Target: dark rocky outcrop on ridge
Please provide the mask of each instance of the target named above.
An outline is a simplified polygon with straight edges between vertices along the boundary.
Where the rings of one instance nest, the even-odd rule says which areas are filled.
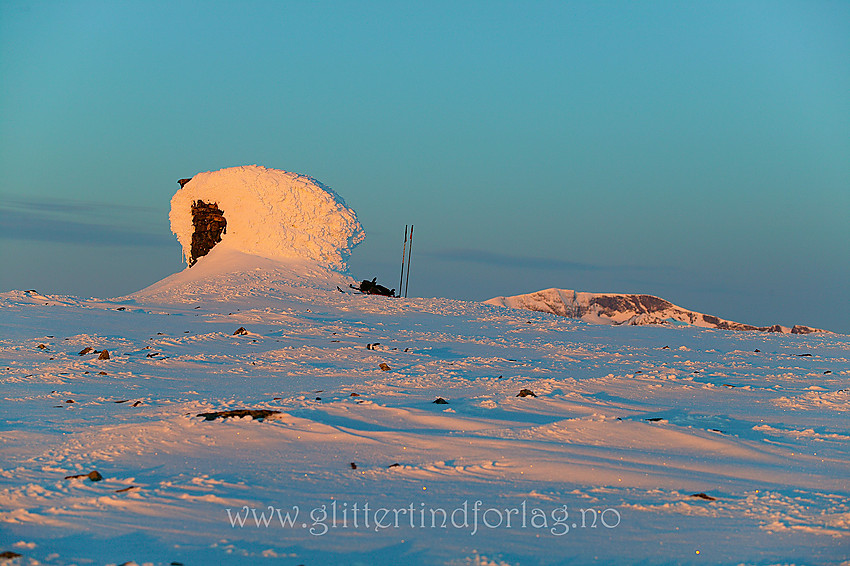
[[[591,293],[559,289],[547,289],[533,293],[508,297],[497,297],[484,302],[488,304],[550,313],[570,318],[580,319],[592,323],[622,325],[641,325],[668,324],[672,322],[684,323],[700,327],[714,328],[723,330],[754,331],[777,333],[805,334],[827,331],[796,324],[791,329],[778,324],[767,326],[756,326],[723,319],[718,317],[681,308],[668,301],[651,295],[635,294]]]
[[[191,254],[189,260],[189,266],[194,265],[199,257],[205,256],[221,239],[222,234],[226,233],[226,220],[223,215],[223,211],[219,209],[217,203],[207,203],[201,200],[196,200],[192,206],[192,219],[194,228],[191,244]]]

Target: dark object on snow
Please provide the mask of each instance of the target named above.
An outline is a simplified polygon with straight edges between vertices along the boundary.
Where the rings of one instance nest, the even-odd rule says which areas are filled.
[[[48,348],[47,347],[46,345],[42,343],[37,346],[37,348],[44,350]]]
[[[218,418],[241,417],[251,416],[254,420],[262,420],[267,417],[274,414],[280,413],[280,411],[264,409],[256,409],[252,410],[248,409],[244,409],[240,410],[220,411],[215,412],[203,413],[196,415],[198,417],[203,417],[208,421],[214,420]]]
[[[97,373],[99,374],[97,375],[108,375],[107,372],[103,371],[101,371]]]
[[[177,181],[180,185],[182,189],[185,185],[185,184],[189,182],[192,178],[182,178],[184,179],[180,179]]]
[[[192,234],[189,266],[194,265],[200,257],[207,255],[214,246],[221,241],[222,234],[226,234],[226,220],[223,215],[223,211],[217,207],[217,203],[206,203],[200,199],[192,204],[192,219],[194,230]]]
[[[120,311],[125,311],[126,309],[126,307],[119,307],[115,310]]]
[[[108,350],[104,349],[100,354],[98,357],[98,360],[109,360],[110,356]]]
[[[351,462],[350,465],[351,469],[357,469],[357,466],[355,462]]]
[[[525,397],[529,396],[533,397],[537,397],[537,396],[534,392],[529,389],[523,389],[515,396],[518,397]]]
[[[232,334],[235,335],[246,335],[249,333],[248,332],[244,327],[240,327]]]
[[[5,560],[11,560],[18,557],[21,557],[22,555],[18,553],[11,551],[3,551],[0,555],[0,559]]]
[[[810,353],[805,353],[801,354],[797,354],[798,357],[812,357],[812,354]]]
[[[432,402],[435,404],[449,404],[449,402],[443,398],[442,397],[438,397],[435,401]]]
[[[82,350],[79,353],[80,356],[87,354],[94,351],[95,350],[91,347],[87,347]]]
[[[760,350],[759,349],[755,349],[754,352],[756,353],[760,353]]]
[[[116,493],[121,493],[128,492],[134,489],[138,489],[138,486],[137,486],[132,485],[125,488],[115,490]]]
[[[709,501],[714,501],[717,499],[704,493],[700,492],[700,493],[691,494],[690,497],[693,497],[703,499]]]
[[[646,421],[651,422],[659,422],[663,420],[665,420],[661,417],[652,417],[654,418],[649,418],[645,419]]]
[[[347,293],[343,290],[338,286],[337,285],[337,290],[341,293],[345,294]]]
[[[350,395],[350,397],[359,397],[360,395],[360,394],[353,392]]]
[[[379,368],[383,371],[391,371],[391,368],[385,363],[381,363],[379,366]]]
[[[71,475],[65,477],[66,480],[69,479],[87,478],[94,482],[103,480],[102,474],[95,470],[87,474],[83,474]]]
[[[389,464],[388,468],[399,467],[400,467],[400,464],[398,463],[394,463],[390,465]]]
[[[357,290],[364,294],[388,296],[391,297],[395,297],[395,289],[389,289],[382,285],[376,283],[376,277],[372,281],[364,280],[356,287],[353,285],[348,285],[353,289]]]

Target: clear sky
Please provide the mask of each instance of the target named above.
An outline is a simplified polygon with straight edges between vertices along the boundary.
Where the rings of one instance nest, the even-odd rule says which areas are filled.
[[[416,223],[410,295],[479,299],[556,287],[588,291],[656,294],[684,307],[752,324],[806,324],[850,333],[850,2],[232,2],[38,2],[0,1],[0,287],[108,297],[132,292],[181,268],[180,246],[169,230],[167,212],[177,179],[230,166],[256,164],[311,175],[337,191],[357,213],[368,235],[351,259],[351,275],[397,286],[404,224]]]

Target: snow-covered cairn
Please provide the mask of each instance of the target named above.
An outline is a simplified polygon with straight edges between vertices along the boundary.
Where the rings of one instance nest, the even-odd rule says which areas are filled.
[[[343,269],[352,248],[366,237],[353,209],[348,208],[342,198],[329,188],[311,177],[254,165],[229,168],[197,174],[187,182],[181,180],[181,187],[171,200],[170,222],[172,230],[181,244],[185,261],[191,266],[221,240],[218,245],[273,259],[309,259],[335,269]]]

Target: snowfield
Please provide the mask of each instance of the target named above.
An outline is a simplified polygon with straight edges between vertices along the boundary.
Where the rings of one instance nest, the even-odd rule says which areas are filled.
[[[219,246],[194,266],[128,298],[103,300],[14,291],[0,294],[2,408],[0,444],[0,550],[17,554],[10,563],[73,564],[533,564],[639,563],[644,564],[840,564],[850,555],[850,338],[838,334],[785,335],[678,327],[597,326],[552,315],[447,299],[396,299],[339,292],[353,280],[310,261],[270,260]],[[240,409],[267,410],[265,418],[197,416]],[[109,352],[109,359],[79,352],[88,347]],[[97,470],[103,479],[71,478]]]
[[[364,234],[352,211],[321,183],[306,177],[253,166],[196,175],[172,199],[172,226],[185,251],[192,243],[192,202],[218,203],[228,232],[193,266],[123,299],[100,299],[41,294],[36,290],[0,292],[0,564],[49,564],[529,565],[538,564],[849,564],[850,546],[850,336],[740,332],[684,326],[599,326],[546,313],[440,298],[401,299],[355,294],[343,260]]]

